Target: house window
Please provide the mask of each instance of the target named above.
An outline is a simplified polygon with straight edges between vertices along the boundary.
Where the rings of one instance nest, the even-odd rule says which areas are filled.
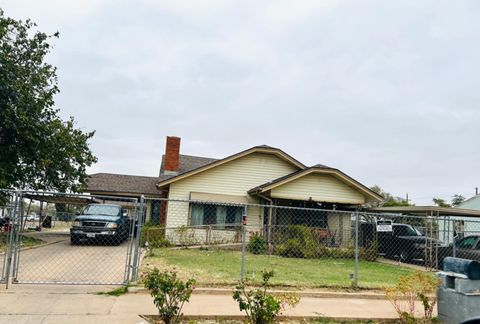
[[[192,203],[190,210],[190,226],[211,225],[215,225],[220,228],[225,228],[225,226],[234,225],[240,225],[244,211],[244,207],[242,206],[221,205],[207,204],[196,203]]]
[[[160,201],[158,200],[153,200],[151,204],[151,213],[150,218],[152,223],[155,224],[160,224]]]

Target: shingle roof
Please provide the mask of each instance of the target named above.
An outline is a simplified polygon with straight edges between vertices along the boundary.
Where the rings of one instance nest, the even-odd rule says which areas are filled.
[[[310,167],[311,168],[328,168],[328,169],[331,167],[321,164],[316,164]]]
[[[211,158],[194,156],[186,155],[180,155],[179,158],[179,169],[178,174],[181,174],[192,170],[211,163],[216,161],[219,159]],[[162,159],[160,167],[160,171],[159,175],[162,176],[164,170],[163,169],[164,165],[165,155],[162,155]]]
[[[97,173],[89,176],[89,179],[86,191],[89,192],[96,192],[125,193],[159,195],[160,191],[156,187],[156,183],[167,178],[172,177],[170,176],[152,177],[105,173]]]
[[[172,177],[174,175],[163,175],[164,156],[162,156],[162,162],[159,177],[153,177],[141,176],[106,173],[98,173],[90,175],[86,191],[89,192],[130,193],[134,194],[159,195],[160,193],[156,186],[157,183]],[[184,155],[180,155],[180,159],[179,174],[181,174],[216,161],[217,159]]]

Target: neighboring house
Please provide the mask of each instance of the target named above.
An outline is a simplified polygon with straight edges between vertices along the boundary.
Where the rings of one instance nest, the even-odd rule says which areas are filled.
[[[159,177],[142,177],[99,173],[91,175],[87,191],[93,194],[102,194],[136,196],[144,195],[150,197],[147,215],[152,221],[168,227],[193,226],[228,223],[240,223],[245,210],[244,206],[249,204],[247,211],[249,228],[260,231],[266,223],[266,209],[258,205],[269,205],[320,208],[326,210],[354,210],[366,204],[383,201],[382,197],[354,179],[337,169],[318,164],[310,167],[306,166],[280,149],[264,145],[253,147],[222,159],[214,159],[184,155],[180,155],[180,137],[167,137],[166,152],[163,157]],[[343,215],[333,212],[323,214],[317,218],[309,220],[311,226],[350,228],[351,220],[349,213]],[[294,224],[304,220],[300,210],[274,221],[277,225]],[[171,201],[163,207],[159,198],[167,198]],[[230,204],[226,206],[215,204],[220,202]],[[186,201],[173,204],[173,200]]]
[[[455,229],[455,234],[461,237],[471,235],[480,235],[480,219],[471,217],[451,217],[456,221],[452,223],[451,227]],[[480,196],[478,194],[466,200],[457,206],[457,208],[476,210],[480,211]]]
[[[458,208],[471,209],[480,210],[480,195],[476,194],[476,195],[466,200],[457,206]]]

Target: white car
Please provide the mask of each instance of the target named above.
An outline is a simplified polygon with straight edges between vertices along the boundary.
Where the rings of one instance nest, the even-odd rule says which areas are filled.
[[[27,221],[39,221],[39,219],[40,219],[38,215],[31,214],[26,217]]]

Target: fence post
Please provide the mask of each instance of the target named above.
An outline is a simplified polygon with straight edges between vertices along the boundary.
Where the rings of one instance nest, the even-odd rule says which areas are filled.
[[[7,238],[8,238],[6,255],[7,259],[6,265],[3,270],[6,286],[7,290],[9,286],[10,277],[12,262],[12,258],[14,246],[14,234],[15,236],[14,227],[14,223],[16,220],[18,214],[19,192],[15,190],[13,199],[14,204],[12,212],[10,216],[10,223],[8,227]]]
[[[456,227],[455,220],[452,221],[453,238],[453,257],[456,257]]]
[[[358,281],[359,253],[359,212],[355,213],[355,260],[354,279],[354,286],[358,288]]]
[[[241,266],[241,274],[240,279],[243,284],[244,278],[245,268],[245,264],[246,236],[247,215],[247,206],[245,206],[244,209],[244,215],[242,221],[242,247]]]
[[[136,281],[138,277],[138,271],[140,255],[141,251],[140,244],[141,233],[143,225],[144,210],[145,202],[145,201],[143,194],[140,198],[140,205],[138,219],[136,226],[135,249],[134,248],[133,262],[132,277],[132,281]]]
[[[20,255],[21,239],[21,231],[25,216],[24,213],[23,204],[24,194],[21,190],[19,193],[19,204],[16,215],[14,223],[12,225],[12,233],[14,236],[14,246],[12,272],[12,282],[16,282],[17,280],[18,268]]]

